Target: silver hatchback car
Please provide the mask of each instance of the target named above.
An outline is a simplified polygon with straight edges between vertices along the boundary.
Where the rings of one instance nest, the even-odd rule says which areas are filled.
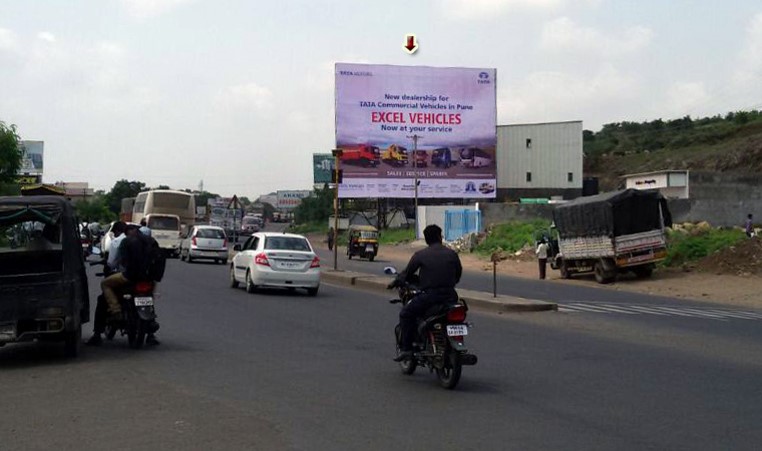
[[[201,225],[197,225],[192,227],[188,234],[182,241],[180,247],[180,256],[181,260],[187,260],[189,263],[196,259],[210,259],[223,264],[227,263],[228,257],[228,242],[227,237],[223,228],[215,226]]]

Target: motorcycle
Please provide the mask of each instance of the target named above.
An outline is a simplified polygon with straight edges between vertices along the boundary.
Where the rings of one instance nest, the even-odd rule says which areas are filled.
[[[147,335],[155,333],[160,329],[154,307],[154,291],[156,286],[154,282],[146,281],[140,281],[126,286],[118,295],[121,308],[121,319],[107,318],[105,325],[105,335],[108,340],[113,340],[118,332],[122,336],[127,335],[129,346],[134,349],[139,349],[144,345]],[[98,276],[107,277],[111,274],[105,260],[100,260],[89,264],[93,266],[103,263],[104,271],[96,274]],[[94,247],[94,254],[99,255],[101,250]],[[101,304],[101,298],[98,303]]]
[[[436,372],[440,385],[447,389],[453,389],[459,382],[463,366],[475,365],[478,360],[476,355],[469,353],[464,341],[471,324],[466,322],[467,303],[461,298],[456,303],[439,305],[430,308],[418,322],[416,338],[414,342],[414,350],[412,358],[399,362],[402,373],[406,375],[412,375],[416,370],[418,366],[427,367],[431,373]],[[399,297],[388,301],[392,304],[400,304],[405,305],[422,292],[415,284],[405,282],[397,287]],[[395,334],[397,354],[401,353],[401,328],[399,324],[394,329]],[[388,267],[383,271],[387,274],[397,274],[396,268]]]

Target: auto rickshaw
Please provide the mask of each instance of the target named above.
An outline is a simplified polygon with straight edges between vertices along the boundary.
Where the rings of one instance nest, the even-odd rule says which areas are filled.
[[[88,286],[78,224],[74,209],[65,197],[48,195],[30,196],[27,192],[26,196],[0,197],[0,347],[10,343],[36,340],[63,341],[66,354],[74,358],[80,351],[82,324],[88,322],[90,312]]]
[[[375,227],[367,225],[350,225],[348,232],[348,236],[347,255],[350,260],[354,254],[362,258],[366,258],[370,261],[373,261],[378,252],[378,231]]]

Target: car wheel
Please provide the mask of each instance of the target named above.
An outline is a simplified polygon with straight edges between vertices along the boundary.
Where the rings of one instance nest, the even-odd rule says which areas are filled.
[[[307,293],[309,296],[313,296],[313,297],[317,295],[319,288],[320,287],[316,287],[314,288],[307,288]]]
[[[257,288],[256,287],[251,279],[250,273],[249,269],[248,271],[247,269],[245,281],[246,279],[246,291],[249,293],[255,293]]]
[[[234,267],[235,266],[231,265],[230,270],[230,287],[233,288],[238,288],[239,284],[239,283],[235,278],[234,271]]]

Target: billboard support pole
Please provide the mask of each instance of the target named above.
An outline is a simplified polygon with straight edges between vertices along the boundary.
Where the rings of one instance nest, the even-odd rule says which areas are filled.
[[[418,239],[419,237],[418,231],[419,225],[418,218],[419,220],[418,209],[418,186],[419,182],[417,168],[417,145],[418,139],[422,137],[417,134],[407,137],[413,139],[413,154],[414,180],[414,200],[415,222],[415,238]]]
[[[338,216],[339,196],[338,196],[340,180],[339,173],[340,175],[340,158],[342,154],[342,149],[333,149],[332,153],[335,159],[335,174],[334,181],[335,179],[334,198],[334,216],[333,239],[333,268],[335,272],[337,269],[338,241]]]

